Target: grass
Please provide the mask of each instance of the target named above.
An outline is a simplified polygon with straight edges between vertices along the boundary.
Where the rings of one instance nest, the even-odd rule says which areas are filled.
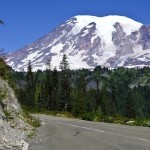
[[[27,110],[23,110],[23,115],[27,123],[31,125],[33,128],[37,128],[41,126],[40,120],[35,118],[36,117],[31,116],[29,112]]]
[[[33,130],[27,135],[27,139],[30,139],[34,137],[35,133],[37,128],[41,126],[41,124],[40,120],[30,115],[29,111],[23,109],[23,117],[24,117],[26,122],[33,127]]]
[[[6,109],[3,110],[3,111],[5,115],[5,116],[8,121],[14,119],[10,112]]]
[[[105,115],[96,113],[87,113],[81,116],[83,117],[80,117],[84,120],[92,121],[103,122],[111,123],[120,124],[128,125],[133,126],[139,126],[150,127],[150,119],[142,118],[127,118],[122,116],[118,114],[109,115]]]
[[[118,114],[115,114],[105,115],[100,112],[87,112],[81,115],[77,116],[72,113],[64,111],[46,111],[42,109],[40,111],[35,109],[29,109],[31,110],[26,110],[26,112],[34,114],[34,113],[39,114],[44,114],[49,115],[62,117],[69,118],[75,118],[89,121],[102,122],[113,123],[118,124],[122,124],[132,126],[139,126],[150,127],[150,119],[148,118],[149,119],[143,118],[127,118],[122,116]],[[36,127],[39,127],[40,125],[40,121],[31,121],[31,124]]]
[[[2,89],[1,87],[0,89],[0,101],[2,101],[7,95],[7,94],[6,90]]]
[[[32,132],[27,135],[27,139],[32,139],[34,137],[35,133],[36,132]]]

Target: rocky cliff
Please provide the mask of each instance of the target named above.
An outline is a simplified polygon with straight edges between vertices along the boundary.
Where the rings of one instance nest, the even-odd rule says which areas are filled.
[[[0,150],[5,150],[9,149],[12,150],[27,150],[28,148],[28,144],[26,141],[27,135],[31,132],[33,128],[28,124],[24,116],[19,103],[18,102],[17,98],[15,96],[14,92],[7,82],[0,78]]]

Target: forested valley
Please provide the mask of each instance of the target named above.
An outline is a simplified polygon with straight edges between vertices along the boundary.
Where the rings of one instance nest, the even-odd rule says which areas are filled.
[[[82,70],[70,70],[68,61],[66,55],[64,55],[60,64],[60,68],[57,70],[55,67],[52,71],[51,66],[51,62],[49,59],[46,65],[48,70],[44,71],[39,70],[35,72],[32,71],[32,65],[30,60],[28,64],[27,72],[18,72],[11,70],[9,74],[11,80],[14,86],[15,91],[20,103],[24,109],[33,112],[53,112],[55,115],[59,112],[66,112],[71,115],[78,118],[89,120],[119,123],[123,124],[132,119],[138,120],[136,125],[142,125],[149,126],[150,124],[149,118],[150,118],[150,67],[138,68],[123,68],[123,67],[115,69],[103,68],[101,66],[97,66],[94,70],[80,69]],[[148,124],[147,121],[144,125],[145,120],[148,120]]]

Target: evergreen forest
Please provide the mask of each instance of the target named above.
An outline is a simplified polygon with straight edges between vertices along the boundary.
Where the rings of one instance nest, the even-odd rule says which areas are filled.
[[[150,67],[136,68],[125,68],[121,67],[116,69],[111,69],[99,66],[96,67],[92,70],[83,69],[77,70],[70,70],[69,63],[66,55],[63,55],[62,61],[60,63],[60,67],[58,68],[51,69],[51,62],[49,59],[46,64],[47,68],[45,71],[39,70],[35,72],[31,71],[33,70],[31,62],[28,63],[27,72],[16,72],[9,68],[9,73],[6,75],[2,74],[7,71],[1,71],[0,75],[8,79],[10,83],[14,88],[17,96],[22,107],[32,112],[67,112],[71,114],[75,117],[87,120],[101,121],[110,122],[114,122],[113,118],[117,118],[119,123],[123,123],[132,118],[141,119],[150,119]],[[3,65],[0,65],[0,70],[4,69]]]

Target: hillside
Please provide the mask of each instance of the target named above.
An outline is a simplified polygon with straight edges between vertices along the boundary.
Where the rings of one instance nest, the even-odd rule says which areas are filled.
[[[14,92],[7,82],[5,81],[0,77],[0,149],[3,150],[9,149],[14,150],[27,150],[28,148],[28,144],[26,141],[28,135],[33,132],[33,128],[28,122],[27,124],[27,119],[22,111],[22,110],[14,93]]]

